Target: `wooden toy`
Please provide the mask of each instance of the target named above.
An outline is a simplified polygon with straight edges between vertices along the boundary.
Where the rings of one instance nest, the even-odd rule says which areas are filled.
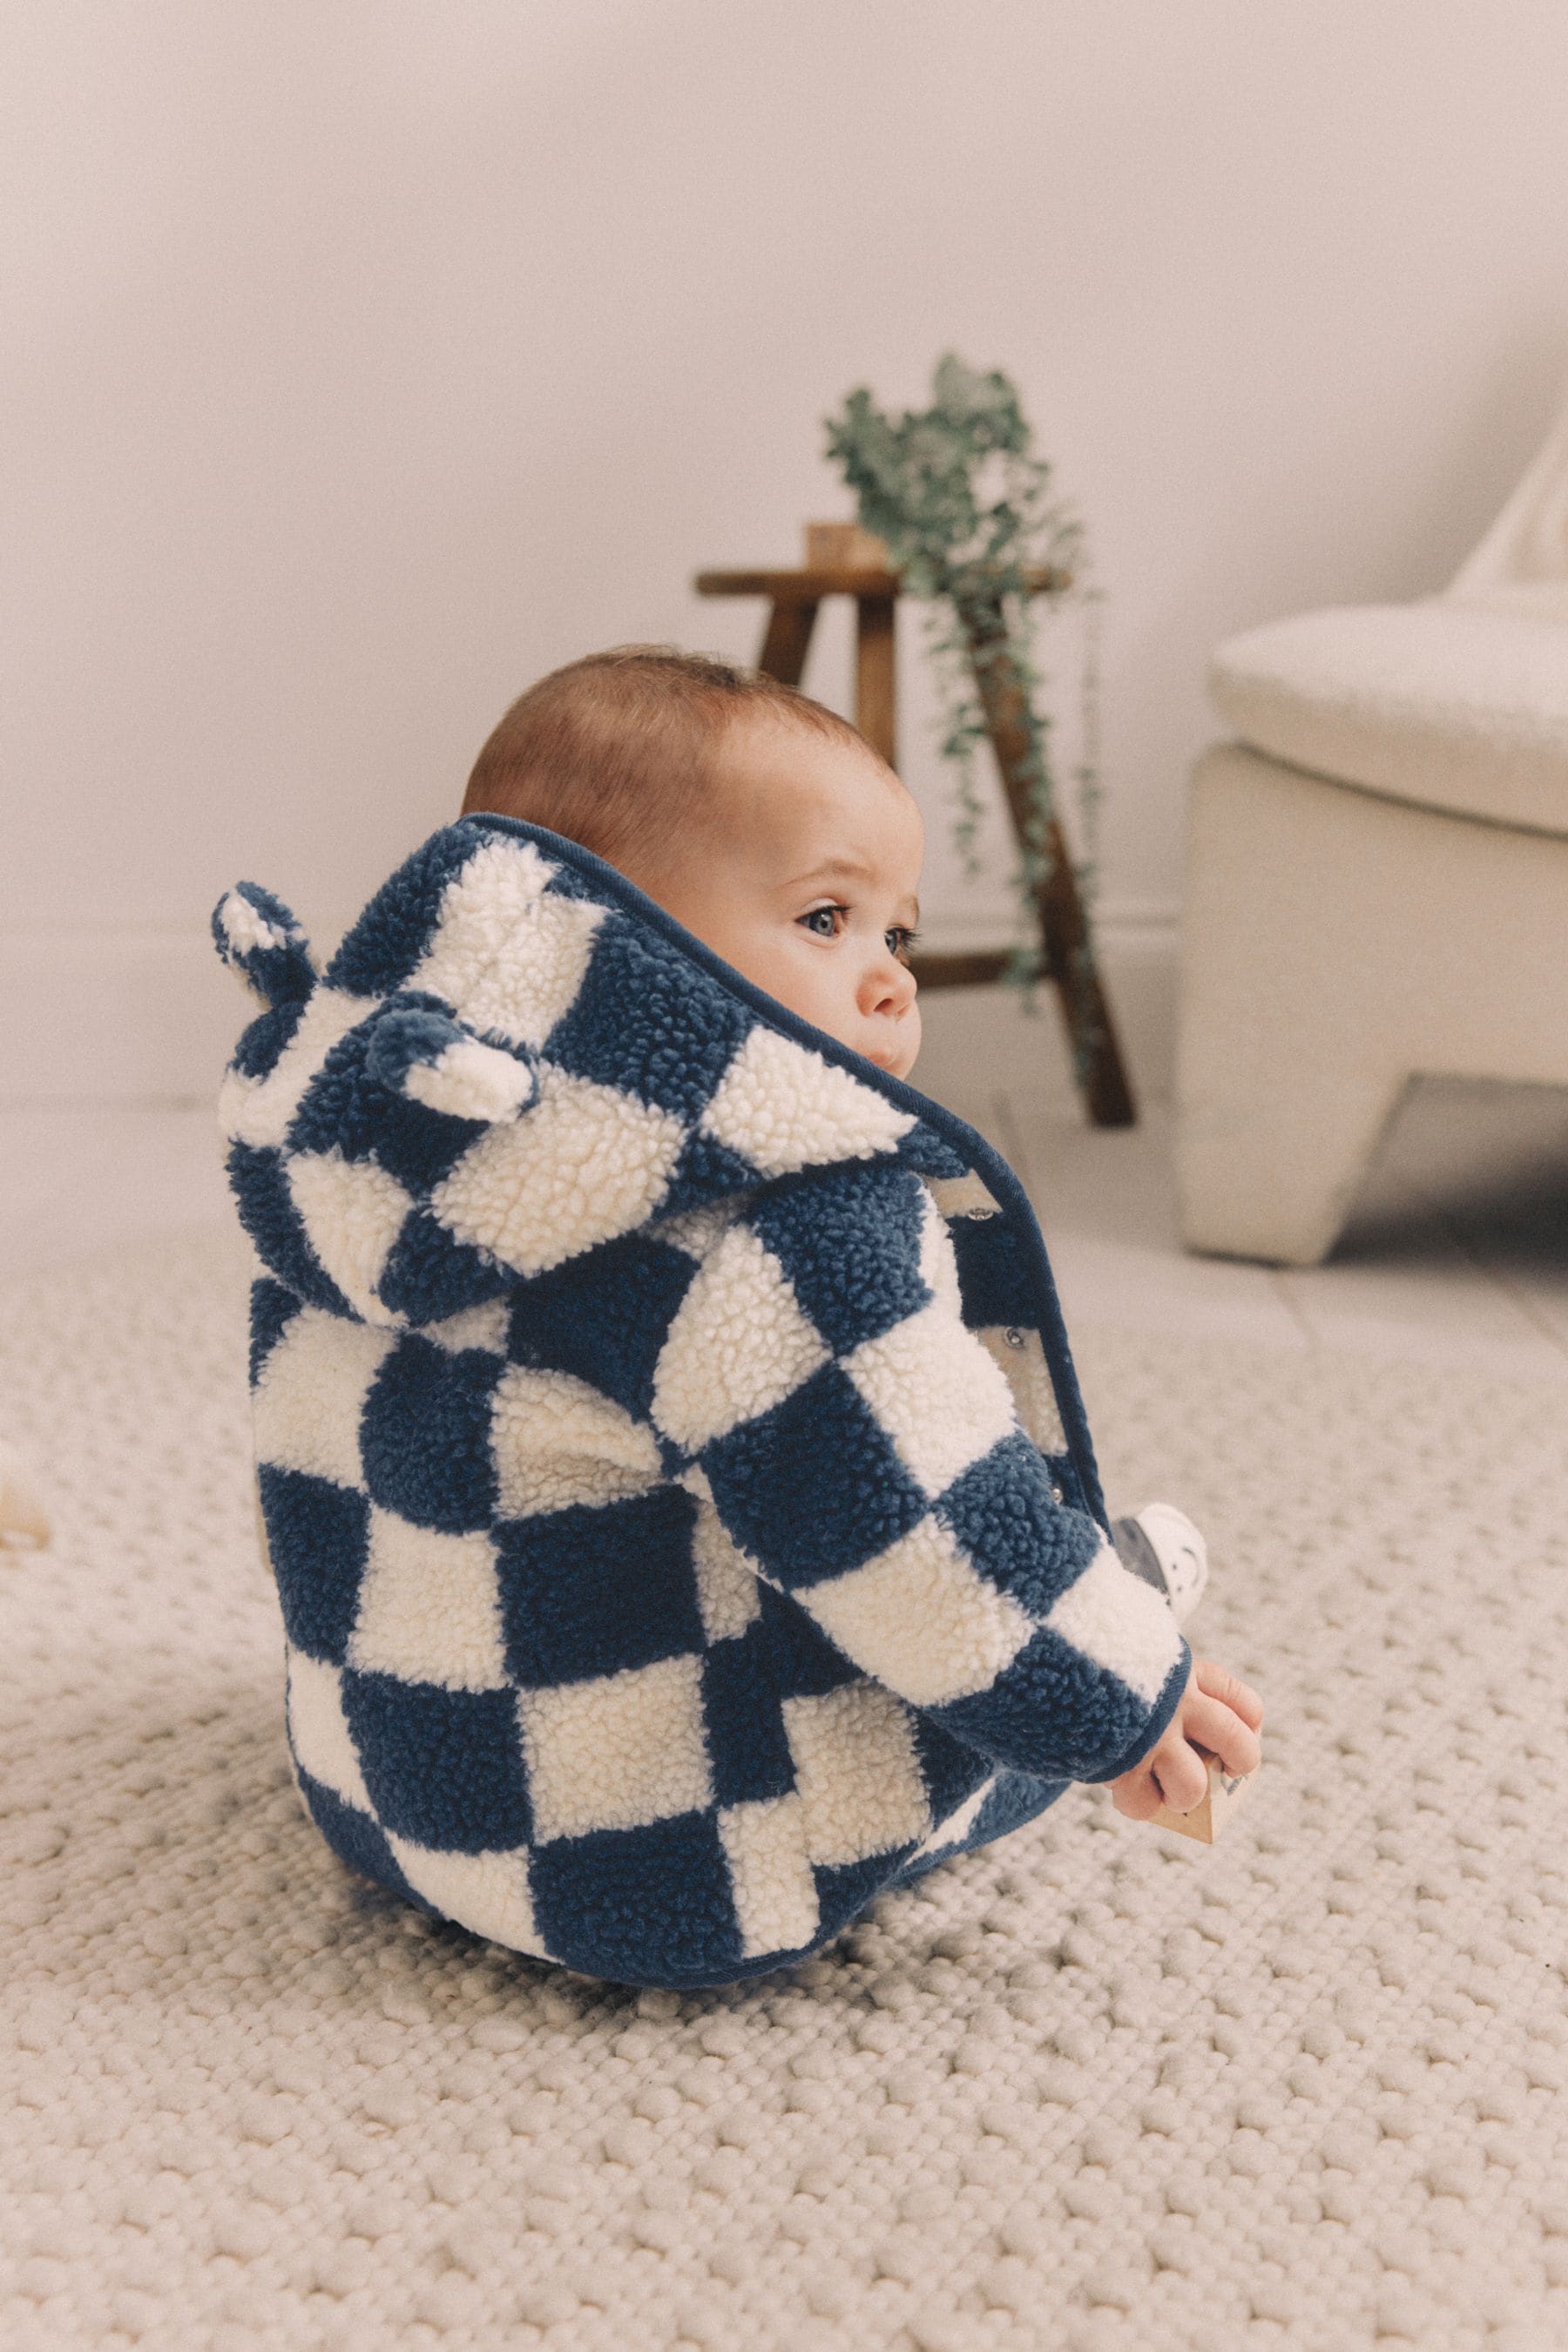
[[[1150,1818],[1153,1824],[1213,1845],[1257,1774],[1227,1775],[1216,1758],[1199,1750],[1206,1756],[1209,1789],[1197,1806],[1184,1815],[1164,1805]]]

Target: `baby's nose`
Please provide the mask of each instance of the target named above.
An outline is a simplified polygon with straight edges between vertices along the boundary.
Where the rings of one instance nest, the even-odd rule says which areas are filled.
[[[897,1015],[907,1011],[915,1000],[917,982],[908,967],[890,957],[875,968],[863,985],[861,1002],[864,1012]]]

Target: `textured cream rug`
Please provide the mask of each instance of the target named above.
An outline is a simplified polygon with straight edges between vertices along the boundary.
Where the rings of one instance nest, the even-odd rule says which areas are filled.
[[[824,1959],[730,1994],[636,1996],[570,1979],[431,1924],[342,1872],[300,1812],[283,1760],[278,1616],[254,1548],[243,1433],[241,1272],[226,1243],[197,1235],[163,1252],[68,1271],[0,1297],[0,1423],[46,1482],[58,1520],[52,1552],[0,1556],[4,2037],[0,2340],[12,2352],[124,2347],[530,2347],[592,2352],[920,2347],[920,2352],[1379,2346],[1539,2352],[1568,2342],[1568,1391],[1390,1362],[1079,1335],[1086,1388],[1117,1506],[1170,1494],[1209,1528],[1216,1575],[1192,1635],[1264,1691],[1266,1771],[1215,1850],[1121,1819],[1102,1789],[1074,1790],[1039,1823],[890,1899]]]

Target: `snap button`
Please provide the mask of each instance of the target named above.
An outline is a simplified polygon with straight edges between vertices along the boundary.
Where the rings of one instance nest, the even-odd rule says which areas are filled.
[[[1005,1342],[1011,1349],[1022,1349],[1026,1344],[1026,1338],[1024,1332],[1016,1327],[1008,1327],[1005,1331]]]

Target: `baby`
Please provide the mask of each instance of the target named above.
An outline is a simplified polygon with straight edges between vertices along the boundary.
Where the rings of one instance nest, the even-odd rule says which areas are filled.
[[[1190,1653],[1177,1625],[1203,1587],[1202,1538],[1167,1505],[1110,1528],[1039,1229],[1016,1178],[978,1134],[905,1084],[921,1040],[909,951],[918,917],[921,823],[907,791],[846,721],[773,681],[668,649],[630,647],[568,666],[523,695],[480,752],[461,818],[426,841],[376,894],[322,972],[283,903],[243,883],[216,910],[218,949],[260,1000],[222,1092],[230,1181],[258,1255],[250,1355],[260,1508],[286,1633],[288,1739],[301,1798],[336,1854],[401,1896],[497,1942],[613,1981],[678,1988],[727,1983],[820,1950],[876,1896],[1036,1817],[1076,1780],[1106,1781],[1134,1820],[1202,1801],[1209,1752],[1233,1775],[1257,1767],[1262,1706],[1243,1682]]]
[[[763,676],[666,648],[627,647],[574,663],[540,682],[511,707],[479,753],[463,803],[465,813],[490,811],[544,825],[597,852],[746,977],[815,1026],[901,1080],[913,1069],[921,1044],[921,1021],[908,956],[917,931],[925,828],[915,799],[857,730],[822,705]],[[1197,1658],[1174,1713],[1146,1755],[1110,1783],[1114,1806],[1133,1821],[1195,1808],[1209,1787],[1200,1748],[1215,1755],[1228,1774],[1249,1774],[1260,1762],[1261,1699],[1216,1662]],[[1120,1537],[1129,1565],[1150,1577],[1157,1547],[1167,1583],[1183,1549],[1180,1534],[1157,1537],[1176,1515],[1158,1506],[1147,1529]],[[1202,1587],[1172,1595],[1184,1616]]]

